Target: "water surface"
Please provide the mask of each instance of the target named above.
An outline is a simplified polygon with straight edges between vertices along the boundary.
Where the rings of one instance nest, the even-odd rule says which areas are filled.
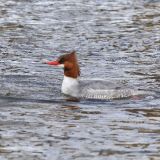
[[[160,154],[160,51],[160,2],[155,0],[141,0],[137,1],[125,0],[95,0],[91,1],[87,0],[44,0],[20,0],[1,0],[0,5],[0,117],[0,159],[5,160],[11,159],[18,160],[68,160],[72,159],[77,160],[131,160],[135,159],[148,160],[159,160]],[[153,92],[155,94],[141,99],[125,99],[109,101],[92,101],[70,102],[66,101],[64,96],[60,92],[60,88],[63,77],[63,70],[47,66],[41,63],[41,59],[53,59],[60,55],[65,50],[76,50],[81,68],[81,78],[84,79],[104,79],[108,81],[113,81],[134,88],[138,88]]]

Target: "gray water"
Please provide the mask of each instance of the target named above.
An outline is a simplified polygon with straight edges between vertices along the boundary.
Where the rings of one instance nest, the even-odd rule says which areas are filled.
[[[160,1],[154,0],[87,0],[0,0],[0,127],[0,160],[107,160],[160,160],[160,53]],[[45,65],[41,63],[41,59],[46,59],[53,60],[65,51],[76,50],[81,68],[81,79],[101,79],[118,83],[127,86],[138,89],[144,89],[147,91],[152,91],[153,95],[142,98],[113,100],[109,101],[91,101],[69,102],[60,92],[61,83],[63,78],[63,70]]]

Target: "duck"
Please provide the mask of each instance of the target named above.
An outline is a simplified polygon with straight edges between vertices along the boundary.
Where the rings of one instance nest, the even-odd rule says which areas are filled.
[[[78,63],[76,51],[71,51],[73,52],[66,53],[60,56],[55,60],[51,61],[45,60],[42,62],[49,65],[58,67],[63,68],[64,72],[64,74],[61,88],[61,92],[65,95],[69,96],[73,98],[80,99],[90,99],[107,100],[116,99],[127,98],[144,94],[144,91],[131,89],[122,89],[119,87],[114,88],[110,88],[111,83],[107,84],[107,82],[99,80],[91,80],[87,81],[83,80],[80,79],[80,70],[79,63]]]

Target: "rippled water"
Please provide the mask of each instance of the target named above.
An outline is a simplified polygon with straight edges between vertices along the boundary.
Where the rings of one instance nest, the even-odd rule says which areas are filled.
[[[0,159],[3,160],[13,159],[18,160],[68,160],[72,159],[77,160],[133,160],[137,159],[148,160],[159,160],[160,154],[160,42],[160,2],[155,0],[91,0],[79,0],[75,1],[71,0],[7,0],[1,0],[0,3],[0,116]],[[73,50],[77,50],[81,71],[81,78],[96,78],[114,81],[121,81],[127,86],[144,89],[147,91],[152,91],[155,95],[140,99],[126,99],[110,101],[92,101],[70,102],[66,101],[60,91],[61,82],[63,77],[62,70],[41,64],[41,59],[54,59],[65,50]]]

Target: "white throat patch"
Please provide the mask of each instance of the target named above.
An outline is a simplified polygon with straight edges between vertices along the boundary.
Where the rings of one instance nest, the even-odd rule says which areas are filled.
[[[57,65],[57,67],[62,68],[64,68],[64,64],[61,64]]]

